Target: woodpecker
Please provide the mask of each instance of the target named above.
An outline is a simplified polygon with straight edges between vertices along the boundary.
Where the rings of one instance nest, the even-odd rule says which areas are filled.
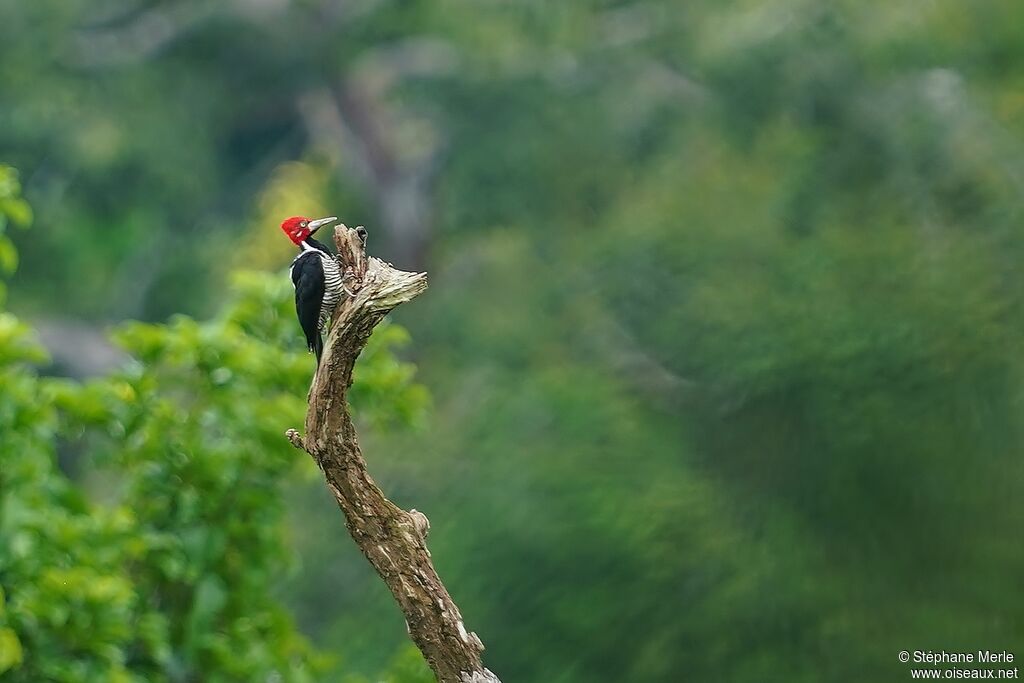
[[[299,249],[300,253],[293,261],[290,268],[290,275],[295,291],[296,312],[307,342],[308,349],[315,354],[318,366],[322,355],[323,345],[321,332],[344,291],[339,263],[325,245],[311,237],[318,229],[335,221],[337,217],[329,217],[313,220],[298,215],[282,222],[281,229]]]

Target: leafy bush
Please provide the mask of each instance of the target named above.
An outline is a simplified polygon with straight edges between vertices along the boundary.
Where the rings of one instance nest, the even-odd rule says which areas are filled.
[[[286,278],[242,272],[223,314],[206,324],[179,316],[166,325],[126,324],[113,337],[135,360],[113,375],[84,383],[39,377],[34,367],[47,358],[27,327],[7,312],[0,315],[0,674],[13,683],[48,681],[63,683],[150,681],[309,681],[329,667],[329,658],[311,648],[281,604],[277,589],[289,557],[282,539],[284,485],[299,464],[311,468],[283,438],[285,427],[302,425],[307,387],[315,365],[297,336]],[[392,325],[375,336],[360,366],[353,396],[367,420],[378,425],[415,421],[427,402],[424,390],[412,383],[412,368],[393,355],[405,333]],[[86,487],[75,486],[57,467],[58,456],[79,461]],[[12,219],[26,214],[9,196],[0,205]]]

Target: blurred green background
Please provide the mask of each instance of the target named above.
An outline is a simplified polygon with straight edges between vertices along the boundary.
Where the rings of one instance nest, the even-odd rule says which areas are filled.
[[[313,463],[286,444],[283,431],[301,424],[313,360],[302,351],[286,270],[294,251],[276,226],[286,215],[334,215],[369,228],[371,253],[432,276],[428,294],[396,312],[360,361],[352,398],[371,471],[396,503],[428,513],[435,565],[487,650],[484,661],[508,683],[906,681],[898,650],[1007,650],[1024,657],[1024,273],[1024,4],[1013,0],[841,1],[229,0],[36,0],[0,4],[0,295],[0,680],[11,683],[138,681],[430,681],[388,593],[351,542]]]

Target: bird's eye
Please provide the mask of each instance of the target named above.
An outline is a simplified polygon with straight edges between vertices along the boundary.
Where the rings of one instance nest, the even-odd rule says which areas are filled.
[[[304,228],[308,226],[308,221],[302,221],[300,224],[300,226]]]

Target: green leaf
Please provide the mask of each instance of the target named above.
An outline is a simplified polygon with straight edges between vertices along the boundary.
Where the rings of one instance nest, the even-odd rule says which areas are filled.
[[[0,628],[0,674],[20,665],[23,660],[23,653],[21,645],[16,633],[11,628]]]
[[[191,611],[188,619],[189,631],[189,638],[194,646],[201,636],[209,630],[217,614],[225,605],[227,598],[227,592],[222,581],[215,575],[206,575],[200,582],[196,590]]]
[[[18,257],[17,252],[12,242],[5,237],[0,236],[0,271],[8,273],[13,273],[17,267],[18,261]]]
[[[30,206],[24,199],[10,197],[0,200],[0,212],[6,214],[14,224],[20,227],[26,227],[32,222],[33,214]]]

